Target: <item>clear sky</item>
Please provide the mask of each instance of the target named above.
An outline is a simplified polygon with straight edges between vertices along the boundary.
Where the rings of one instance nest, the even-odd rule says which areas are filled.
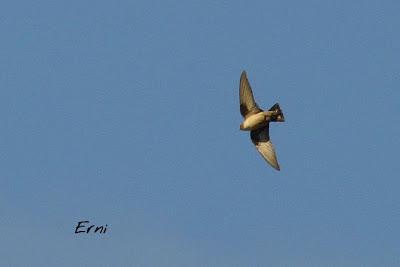
[[[400,6],[399,1],[98,1],[2,1],[0,8],[0,261],[2,266],[330,266],[400,266],[400,168],[399,159],[400,137]],[[266,164],[251,144],[248,133],[239,131],[241,120],[238,96],[239,77],[242,70],[246,70],[257,101],[265,109],[279,101],[287,122],[271,125],[271,134],[282,170],[278,172]],[[86,219],[97,225],[108,225],[107,234],[74,234],[76,223]]]

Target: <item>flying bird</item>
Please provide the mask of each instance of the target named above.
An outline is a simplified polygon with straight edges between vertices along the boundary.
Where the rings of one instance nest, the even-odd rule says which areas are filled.
[[[269,126],[270,122],[284,122],[285,119],[278,103],[274,104],[268,111],[263,111],[257,104],[254,99],[253,93],[245,71],[243,71],[240,78],[239,96],[240,100],[240,112],[244,119],[240,126],[240,130],[246,131],[250,131],[250,137],[253,143],[260,154],[272,167],[279,171],[280,167],[278,163],[275,150],[269,135]]]

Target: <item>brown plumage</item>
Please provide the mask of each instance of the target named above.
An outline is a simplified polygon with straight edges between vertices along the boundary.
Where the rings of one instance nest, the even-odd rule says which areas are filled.
[[[240,130],[246,131],[250,131],[250,136],[253,143],[260,154],[271,166],[277,170],[281,170],[277,159],[275,150],[269,136],[269,122],[281,122],[286,121],[278,103],[274,105],[267,111],[263,111],[257,104],[254,99],[253,93],[245,71],[243,71],[240,78],[239,96],[240,102],[240,112],[244,119],[244,120],[240,126]]]

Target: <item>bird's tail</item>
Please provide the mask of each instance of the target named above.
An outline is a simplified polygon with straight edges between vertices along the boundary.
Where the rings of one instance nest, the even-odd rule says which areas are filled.
[[[281,109],[278,103],[274,104],[269,110],[270,111],[277,111],[277,114],[273,116],[271,121],[278,122],[284,122],[285,120],[285,118]]]

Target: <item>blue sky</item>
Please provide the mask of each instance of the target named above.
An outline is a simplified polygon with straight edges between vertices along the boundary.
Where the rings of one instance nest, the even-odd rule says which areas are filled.
[[[0,121],[1,125],[0,138],[0,260],[4,266],[400,266],[400,222],[399,176],[400,54],[400,4],[396,1],[101,1],[3,1],[0,10]],[[241,120],[237,95],[241,70],[246,70],[258,103],[265,109],[279,101],[287,122],[271,125],[271,134],[282,170],[278,173],[267,165],[250,142],[248,133],[239,131]],[[89,220],[95,224],[109,224],[106,235],[73,234],[77,221]]]

